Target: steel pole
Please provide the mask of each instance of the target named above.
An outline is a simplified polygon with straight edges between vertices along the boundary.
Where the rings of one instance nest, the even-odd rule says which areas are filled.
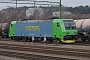
[[[16,22],[17,20],[17,0],[16,1]]]
[[[62,9],[61,0],[60,1],[60,7],[59,5],[60,11],[60,17],[58,18],[62,19]]]

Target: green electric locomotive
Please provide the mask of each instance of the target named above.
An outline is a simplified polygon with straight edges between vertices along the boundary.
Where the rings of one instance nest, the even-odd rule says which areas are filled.
[[[12,39],[19,39],[17,40],[22,39],[23,41],[23,38],[27,40],[27,39],[32,38],[33,41],[35,38],[43,38],[41,39],[50,41],[52,40],[53,42],[53,39],[56,39],[60,41],[60,42],[67,43],[74,43],[75,42],[75,38],[77,35],[77,31],[76,26],[73,19],[55,19],[53,20],[35,20],[21,21],[12,21],[10,26],[9,33],[9,37]]]

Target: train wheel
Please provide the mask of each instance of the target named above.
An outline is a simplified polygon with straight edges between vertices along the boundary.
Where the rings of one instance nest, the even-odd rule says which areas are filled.
[[[31,37],[29,38],[30,42],[32,42],[32,38]]]
[[[54,41],[53,39],[54,44],[58,45],[60,43],[60,39],[55,39]]]
[[[90,38],[88,40],[90,43]]]
[[[86,42],[86,39],[84,38],[81,39],[83,40],[81,41]]]
[[[12,40],[16,39],[12,36],[11,39]]]
[[[57,44],[59,44],[61,42],[60,39],[57,39]]]
[[[22,37],[24,42],[26,41],[26,37]]]
[[[15,37],[15,41],[19,41],[19,37],[17,37],[19,36]]]
[[[2,37],[3,38],[4,38],[3,34]]]

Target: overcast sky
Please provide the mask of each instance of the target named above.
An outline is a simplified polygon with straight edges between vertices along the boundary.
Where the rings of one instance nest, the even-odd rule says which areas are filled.
[[[74,6],[72,7],[83,5],[81,6],[90,5],[90,0],[61,0],[63,5],[66,6]],[[51,1],[61,1],[59,0],[48,0]]]
[[[61,0],[62,1],[62,5],[70,7],[72,6],[73,7],[83,5],[81,6],[89,5],[90,7],[90,0]],[[0,3],[0,10],[6,8],[8,6],[9,6],[12,7],[10,6],[15,7],[15,4],[4,4]],[[60,0],[36,0],[39,1],[58,1],[59,3]],[[28,6],[24,4],[23,4],[23,6]],[[0,1],[4,1],[4,0],[1,0]],[[9,0],[5,0],[6,1],[7,1]],[[20,6],[22,5],[17,5]]]

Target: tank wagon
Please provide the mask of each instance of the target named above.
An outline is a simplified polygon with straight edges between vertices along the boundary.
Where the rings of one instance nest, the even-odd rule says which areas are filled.
[[[9,32],[9,36],[11,39],[20,40],[29,40],[34,41],[34,40],[39,38],[40,39],[44,41],[49,41],[50,42],[54,40],[54,39],[60,42],[67,43],[73,43],[76,41],[74,40],[77,35],[77,31],[76,26],[74,20],[70,19],[55,19],[53,20],[35,20],[21,21],[12,21],[10,27]]]
[[[84,43],[87,39],[90,43],[90,19],[81,19],[79,20],[74,20],[75,24],[76,22],[76,27],[78,30],[78,38],[82,38],[81,39]]]
[[[0,23],[0,37],[1,35],[4,39],[4,37],[8,37],[9,30],[10,24],[10,23]]]

